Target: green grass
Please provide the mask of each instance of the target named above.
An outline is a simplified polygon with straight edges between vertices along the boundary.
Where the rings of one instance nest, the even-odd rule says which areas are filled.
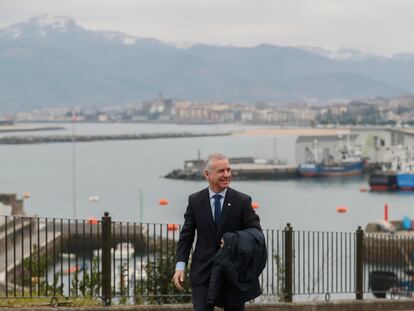
[[[51,306],[52,297],[32,298],[8,298],[0,297],[0,307],[14,307],[18,308],[23,307],[34,307],[47,306]],[[85,306],[97,306],[102,305],[100,301],[93,298],[71,298],[57,297],[57,301],[59,305],[78,307]]]

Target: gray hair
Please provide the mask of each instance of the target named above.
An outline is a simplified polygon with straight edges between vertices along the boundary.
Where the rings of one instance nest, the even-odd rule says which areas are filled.
[[[205,170],[206,171],[210,170],[211,166],[211,163],[215,160],[224,160],[228,159],[224,154],[218,153],[212,153],[214,154],[210,154],[207,158]]]

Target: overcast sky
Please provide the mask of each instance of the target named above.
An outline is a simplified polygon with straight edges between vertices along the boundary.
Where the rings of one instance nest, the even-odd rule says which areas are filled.
[[[162,41],[181,44],[196,43],[249,46],[265,43],[280,45],[332,47],[346,47],[383,55],[406,52],[414,53],[414,0],[409,0],[0,0],[0,27],[27,20],[34,16],[41,14],[63,15],[74,18],[77,23],[88,29],[121,31],[135,36],[156,38]]]

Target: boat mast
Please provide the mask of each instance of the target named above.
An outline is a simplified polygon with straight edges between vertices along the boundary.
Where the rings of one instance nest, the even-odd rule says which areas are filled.
[[[318,163],[318,140],[316,139],[314,139],[313,143],[314,147],[313,145],[314,149],[313,147],[314,159],[315,163]]]

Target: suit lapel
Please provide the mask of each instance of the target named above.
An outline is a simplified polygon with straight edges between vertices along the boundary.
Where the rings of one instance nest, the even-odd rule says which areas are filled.
[[[205,192],[205,195],[203,195],[202,210],[203,210],[204,218],[205,219],[207,220],[212,231],[212,232],[216,232],[216,228],[214,220],[212,213],[210,199],[208,187]]]
[[[221,218],[219,226],[218,225],[217,235],[219,235],[222,230],[229,215],[233,199],[233,193],[231,188],[228,188],[225,196],[223,205],[221,213]]]

